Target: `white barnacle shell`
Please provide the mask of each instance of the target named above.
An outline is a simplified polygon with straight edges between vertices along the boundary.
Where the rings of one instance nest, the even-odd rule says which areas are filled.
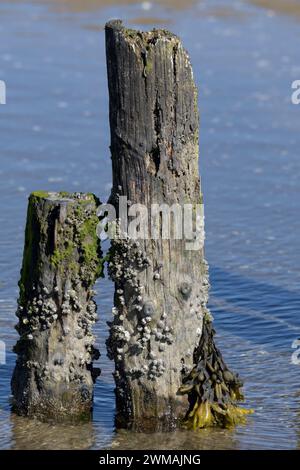
[[[76,298],[77,295],[75,290],[71,289],[69,292],[70,298],[72,298],[72,299]]]
[[[124,337],[124,339],[123,337],[124,341],[128,342],[129,341],[130,341],[131,336],[129,332],[126,330],[125,329],[123,333]]]

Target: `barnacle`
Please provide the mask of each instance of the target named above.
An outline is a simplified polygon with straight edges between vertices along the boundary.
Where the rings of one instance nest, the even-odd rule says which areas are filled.
[[[190,408],[186,416],[185,425],[190,428],[197,429],[214,426],[225,427],[230,427],[240,424],[245,423],[246,415],[253,413],[254,410],[238,407],[236,402],[244,399],[241,391],[242,383],[238,376],[229,371],[222,357],[221,353],[217,348],[214,341],[214,336],[215,332],[208,315],[204,320],[203,325],[203,331],[199,344],[194,353],[194,362],[196,365],[183,379],[183,383],[179,390],[180,394],[188,394],[190,404]]]
[[[190,297],[192,291],[192,287],[191,283],[187,282],[183,282],[179,287],[179,290],[183,298],[186,300]]]

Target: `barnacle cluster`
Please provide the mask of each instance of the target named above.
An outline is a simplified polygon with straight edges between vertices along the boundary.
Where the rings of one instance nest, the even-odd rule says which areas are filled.
[[[76,390],[81,390],[84,385],[96,379],[100,372],[98,368],[93,367],[93,360],[99,358],[99,351],[93,346],[95,339],[91,329],[97,318],[97,310],[92,287],[95,280],[102,272],[100,257],[101,253],[99,242],[95,234],[98,221],[96,214],[96,201],[93,195],[50,193],[39,193],[30,195],[23,265],[21,275],[17,314],[19,320],[16,328],[20,337],[14,349],[18,356],[13,381],[13,390],[16,408],[20,412],[28,413],[31,406],[37,411],[36,397],[33,407],[33,396],[23,393],[23,385],[31,392],[32,384],[36,382],[41,398],[53,384],[72,384]]]
[[[123,370],[122,374],[133,379],[138,379],[143,376],[152,381],[163,375],[166,370],[166,364],[161,358],[157,357],[158,353],[165,351],[166,347],[174,342],[174,333],[165,312],[160,313],[155,304],[146,294],[145,287],[141,284],[140,273],[152,266],[151,261],[142,248],[140,242],[128,238],[123,232],[122,237],[118,231],[118,236],[112,241],[109,256],[108,270],[110,277],[115,283],[115,305],[112,310],[113,321],[108,323],[110,333],[107,343],[108,354],[111,359],[115,359],[117,372],[116,379],[119,380],[119,371]],[[137,367],[123,367],[126,356],[132,357],[142,355],[145,362]],[[160,283],[160,276],[155,276],[160,269],[155,268],[153,278]]]
[[[147,268],[150,264],[149,258],[145,255],[140,247],[139,241],[132,240],[123,233],[122,237],[116,239],[112,241],[108,259],[109,262],[108,267],[108,271],[110,278],[117,284],[119,291],[125,283],[129,286],[131,286],[139,295],[141,290],[137,278],[138,272],[140,272]]]
[[[197,365],[183,378],[183,383],[179,390],[180,393],[189,395],[190,408],[187,414],[185,426],[195,429],[203,428],[212,426],[229,427],[239,424],[244,423],[247,415],[253,412],[252,410],[238,407],[236,402],[244,399],[241,389],[243,384],[238,375],[231,372],[227,367],[222,357],[221,353],[216,346],[214,340],[215,331],[212,324],[212,318],[208,310],[206,310],[203,323],[203,328],[201,338],[198,346],[194,352],[194,363]]]

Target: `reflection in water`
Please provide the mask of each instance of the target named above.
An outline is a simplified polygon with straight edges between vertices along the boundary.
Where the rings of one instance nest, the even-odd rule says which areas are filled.
[[[238,449],[238,442],[235,438],[236,430],[204,429],[196,432],[182,430],[167,434],[155,433],[149,439],[149,435],[140,433],[136,433],[125,431],[119,431],[116,436],[111,446],[112,449],[132,450],[136,449],[147,450],[155,449],[162,450],[168,449],[185,450],[201,450]]]
[[[297,450],[300,450],[300,391],[298,390],[295,395],[296,395],[296,400],[295,400],[298,404],[296,413],[295,424],[296,431],[297,437],[297,442],[296,446]]]
[[[29,419],[11,414],[12,448],[18,450],[28,450],[32,449],[51,450],[64,450],[73,449],[84,450],[92,447],[95,440],[95,435],[92,423],[88,423],[72,425],[54,425],[40,422],[36,420]]]

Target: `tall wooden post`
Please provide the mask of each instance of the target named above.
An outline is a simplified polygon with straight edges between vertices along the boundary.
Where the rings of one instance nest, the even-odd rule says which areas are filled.
[[[153,204],[164,205],[172,210],[176,207],[194,207],[201,205],[202,199],[198,167],[198,116],[197,93],[189,58],[178,37],[164,30],[145,32],[126,29],[119,20],[106,24],[106,42],[110,111],[111,147],[113,174],[113,185],[111,200],[120,218],[119,204],[122,196],[127,196],[129,209],[134,204],[142,204],[148,211],[143,220],[142,235],[138,241],[122,236],[111,243],[109,272],[115,283],[115,304],[108,343],[109,356],[114,359],[118,418],[118,425],[141,430],[154,430],[174,427],[186,417],[201,427],[203,423],[198,416],[207,400],[225,403],[230,393],[223,380],[223,374],[227,369],[214,345],[210,314],[206,306],[208,299],[208,268],[201,245],[196,249],[187,249],[187,237],[154,237],[150,229]],[[228,379],[238,391],[239,383],[228,370]],[[215,419],[204,421],[204,425],[218,422],[217,417],[226,411],[221,410]],[[203,382],[197,382],[200,372],[204,374]],[[205,392],[211,385],[212,391],[206,398]],[[157,231],[162,235],[162,218]],[[215,394],[214,379],[217,384],[218,398]],[[220,366],[215,364],[215,359],[220,360]],[[204,236],[200,229],[200,237],[203,241]],[[203,213],[199,216],[203,223]]]
[[[207,296],[206,279],[206,266],[203,256],[203,250],[186,251],[186,240],[159,240],[140,240],[136,243],[129,240],[116,240],[112,243],[110,273],[116,284],[115,309],[109,344],[110,352],[116,363],[117,404],[119,423],[132,425],[137,429],[148,429],[173,426],[179,418],[183,418],[188,406],[187,397],[178,394],[183,374],[193,367],[193,352],[199,341],[202,329],[202,304]],[[118,20],[106,25],[107,62],[110,106],[111,146],[113,173],[113,190],[111,199],[117,210],[119,197],[126,195],[130,203],[144,204],[150,211],[151,204],[198,204],[202,201],[198,171],[198,125],[197,92],[188,55],[177,37],[166,31],[139,32],[126,29]]]
[[[29,199],[23,264],[20,283],[20,295],[17,314],[19,321],[17,327],[20,337],[15,347],[17,361],[12,380],[13,404],[14,410],[20,414],[37,417],[43,420],[63,421],[67,420],[88,419],[91,413],[93,397],[93,382],[100,371],[92,366],[93,359],[99,357],[99,353],[94,347],[94,338],[91,328],[97,317],[92,287],[96,279],[102,272],[99,243],[96,233],[98,221],[96,210],[99,201],[92,195],[78,193],[74,194],[37,192],[31,195]]]

